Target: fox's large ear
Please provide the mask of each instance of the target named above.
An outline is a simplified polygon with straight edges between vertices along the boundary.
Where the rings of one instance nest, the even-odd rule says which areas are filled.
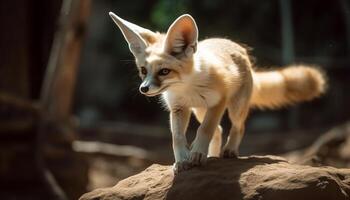
[[[176,19],[173,23],[168,29],[164,45],[164,50],[168,53],[174,56],[192,56],[195,52],[197,47],[198,39],[198,29],[194,19],[189,15],[185,14]]]
[[[149,30],[136,25],[125,20],[119,17],[112,12],[108,12],[110,16],[116,24],[118,26],[127,42],[128,42],[130,50],[134,55],[136,57],[143,55],[147,46],[147,43],[152,43],[155,39],[155,33]]]

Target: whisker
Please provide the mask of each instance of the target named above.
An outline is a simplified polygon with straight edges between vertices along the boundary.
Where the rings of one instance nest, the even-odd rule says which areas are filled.
[[[181,81],[176,81],[167,83],[168,84],[180,84],[184,82]]]
[[[127,62],[134,62],[134,60],[120,60],[118,61]]]
[[[150,97],[146,96],[145,96],[148,103],[151,103],[152,102]]]

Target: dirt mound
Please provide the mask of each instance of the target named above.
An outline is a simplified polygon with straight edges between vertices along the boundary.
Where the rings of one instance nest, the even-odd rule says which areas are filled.
[[[250,156],[237,159],[221,159],[213,158],[209,159],[206,166],[198,167],[181,173],[174,177],[172,166],[152,165],[144,171],[136,175],[123,180],[113,187],[109,188],[98,189],[83,195],[79,200],[131,200],[146,199],[153,200],[157,199],[178,200],[186,199],[193,200],[199,199],[204,200],[208,199],[229,200],[243,199],[246,200],[262,200],[266,199],[271,200],[296,200],[311,199],[326,200],[349,199],[350,191],[350,169],[339,169],[331,167],[319,167],[305,166],[289,163],[282,158],[274,156]]]

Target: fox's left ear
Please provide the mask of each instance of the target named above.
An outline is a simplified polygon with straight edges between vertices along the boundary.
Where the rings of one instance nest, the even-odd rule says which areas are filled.
[[[186,14],[176,19],[173,23],[169,28],[167,32],[165,41],[164,46],[164,51],[174,56],[179,57],[185,56],[187,57],[191,56],[196,52],[198,40],[198,29],[194,19],[190,15]]]
[[[149,30],[127,21],[123,19],[111,12],[108,12],[110,16],[121,31],[126,41],[128,42],[130,50],[134,55],[137,58],[144,57],[145,50],[149,44],[155,42],[156,34],[153,32]]]

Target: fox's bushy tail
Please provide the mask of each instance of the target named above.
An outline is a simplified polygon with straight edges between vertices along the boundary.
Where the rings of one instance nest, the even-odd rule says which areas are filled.
[[[327,84],[326,81],[326,77],[322,70],[316,67],[301,65],[294,65],[275,70],[268,71],[254,72],[253,77],[254,85],[251,105],[260,108],[277,108],[296,103],[313,99],[319,96],[325,92]]]

